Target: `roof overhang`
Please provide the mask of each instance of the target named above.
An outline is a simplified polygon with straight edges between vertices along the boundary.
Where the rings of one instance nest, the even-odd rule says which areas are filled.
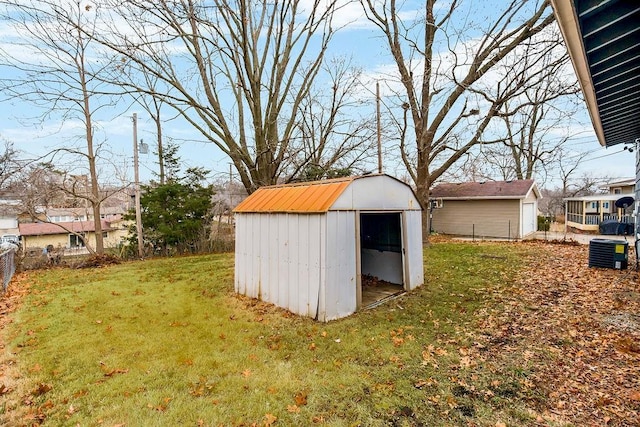
[[[564,201],[615,201],[621,198],[630,196],[632,197],[635,195],[632,193],[627,193],[615,194],[607,193],[605,194],[601,194],[585,196],[577,196],[573,197],[563,198]]]
[[[634,143],[640,139],[640,2],[629,0],[551,0],[557,21],[563,36],[583,93],[594,129],[600,144],[604,146]]]

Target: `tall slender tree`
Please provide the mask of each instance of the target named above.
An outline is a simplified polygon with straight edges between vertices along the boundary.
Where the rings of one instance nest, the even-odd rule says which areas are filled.
[[[4,42],[0,52],[0,91],[5,101],[17,99],[29,102],[41,109],[42,114],[38,118],[41,122],[53,118],[60,120],[62,126],[71,127],[75,123],[80,123],[82,129],[77,146],[70,141],[65,142],[64,146],[54,149],[51,156],[53,162],[59,162],[61,157],[83,157],[88,180],[87,191],[77,191],[77,196],[87,200],[92,209],[96,239],[95,252],[103,254],[104,250],[100,210],[100,204],[105,196],[99,191],[98,158],[101,143],[97,140],[94,116],[99,109],[110,105],[102,90],[103,83],[94,76],[102,72],[102,65],[96,58],[92,39],[99,16],[99,10],[90,3],[81,1],[65,2],[50,0],[0,0],[0,18],[11,26],[15,33]],[[94,102],[97,95],[102,96],[100,103]]]
[[[498,142],[503,139],[486,133],[493,121],[505,113],[504,106],[506,102],[519,96],[536,81],[544,78],[544,70],[537,66],[544,54],[555,46],[539,41],[525,49],[521,47],[534,36],[541,33],[554,22],[553,14],[547,1],[532,1],[514,0],[502,5],[501,11],[490,10],[477,2],[426,0],[413,19],[409,15],[412,11],[403,9],[408,4],[394,0],[377,1],[361,0],[367,17],[378,29],[397,67],[398,82],[388,82],[388,90],[395,94],[398,118],[395,123],[408,125],[409,129],[401,128],[399,134],[407,138],[400,141],[402,159],[417,189],[417,196],[424,206],[428,204],[430,186],[475,146]],[[429,220],[426,212],[423,218],[423,237],[428,238]]]

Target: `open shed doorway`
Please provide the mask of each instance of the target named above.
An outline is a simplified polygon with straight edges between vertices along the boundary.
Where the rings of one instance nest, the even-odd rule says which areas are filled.
[[[361,284],[361,296],[360,307],[365,308],[375,306],[381,302],[404,292],[404,270],[402,212],[383,213],[360,213],[360,262]]]

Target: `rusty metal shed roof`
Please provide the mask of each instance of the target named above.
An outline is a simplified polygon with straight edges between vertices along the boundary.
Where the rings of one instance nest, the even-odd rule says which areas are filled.
[[[346,177],[319,181],[261,187],[249,196],[234,209],[235,213],[264,212],[294,212],[317,213],[327,212],[331,206],[356,177]]]
[[[378,210],[418,210],[422,209],[419,202],[410,186],[394,177],[384,174],[369,174],[363,175],[309,182],[261,187],[242,202],[234,209],[234,213],[300,213],[304,214],[323,213],[333,210],[371,209]]]

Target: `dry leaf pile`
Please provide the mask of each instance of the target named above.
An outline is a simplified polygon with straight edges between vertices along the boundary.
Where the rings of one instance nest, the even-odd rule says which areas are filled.
[[[362,278],[362,286],[365,287],[380,287],[393,286],[394,284],[390,282],[380,279],[376,276],[368,275],[363,273]]]
[[[628,270],[588,268],[588,245],[555,245],[533,242],[528,244],[534,249],[525,269],[518,273],[515,288],[499,296],[504,307],[485,316],[476,350],[483,359],[498,365],[501,361],[518,359],[523,371],[521,387],[539,391],[540,398],[533,403],[541,415],[538,420],[542,426],[553,422],[589,426],[640,426],[640,280],[635,268],[635,260],[630,253]]]
[[[22,299],[29,291],[29,282],[27,281],[25,273],[18,273],[13,278],[5,293],[0,294],[0,329],[4,329],[5,326],[11,322],[9,315],[17,309]],[[15,386],[15,380],[10,373],[14,368],[15,361],[5,353],[5,343],[0,335],[0,396],[11,392]]]

